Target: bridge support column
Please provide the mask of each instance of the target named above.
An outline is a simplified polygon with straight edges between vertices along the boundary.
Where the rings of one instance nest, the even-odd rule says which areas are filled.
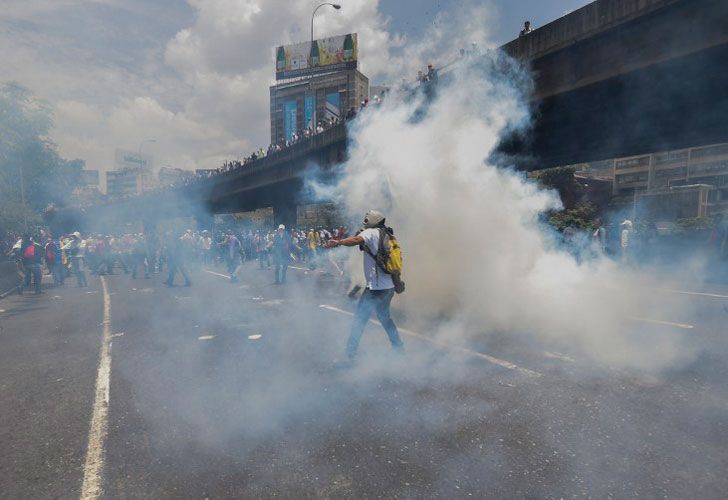
[[[273,206],[274,225],[284,224],[288,228],[296,227],[297,219],[297,204],[292,200],[282,200]]]

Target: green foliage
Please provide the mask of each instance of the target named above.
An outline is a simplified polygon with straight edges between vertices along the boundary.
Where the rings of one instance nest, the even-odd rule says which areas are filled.
[[[64,206],[74,188],[79,184],[84,162],[80,160],[67,161],[59,156],[56,145],[46,137],[52,126],[52,111],[48,103],[36,98],[27,90],[15,84],[0,84],[0,236],[6,231],[23,229],[26,218],[30,225],[38,222],[40,211],[50,204]]]
[[[598,211],[596,207],[590,203],[586,202],[578,204],[575,208],[569,210],[565,210],[553,213],[548,218],[548,222],[561,232],[568,227],[579,229],[592,229],[593,223]]]
[[[543,187],[557,190],[563,200],[565,194],[574,181],[574,176],[576,169],[573,167],[555,167],[532,172],[530,176],[537,181]]]
[[[675,226],[676,230],[680,232],[701,231],[707,230],[712,228],[713,222],[710,217],[694,217],[692,218],[683,218],[675,220]]]

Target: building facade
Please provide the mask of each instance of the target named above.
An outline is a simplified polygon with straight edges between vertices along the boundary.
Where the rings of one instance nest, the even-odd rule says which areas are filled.
[[[168,186],[176,184],[190,178],[194,175],[192,171],[174,167],[166,166],[159,169],[158,176],[158,186]]]
[[[140,171],[134,167],[124,169],[108,171],[106,174],[107,194],[112,197],[122,197],[135,195],[141,193],[142,188]]]
[[[347,69],[280,83],[270,87],[270,103],[271,143],[279,143],[285,140],[290,140],[294,132],[298,133],[309,127],[314,128],[321,122],[332,118],[343,119],[351,108],[358,110],[364,100],[368,100],[369,92],[369,79],[356,69]]]

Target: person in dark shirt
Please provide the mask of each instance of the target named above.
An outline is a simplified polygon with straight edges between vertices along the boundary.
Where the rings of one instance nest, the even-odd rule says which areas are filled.
[[[41,263],[42,265],[43,248],[38,243],[34,242],[32,236],[27,234],[23,236],[20,249],[20,258],[23,266],[24,280],[20,290],[21,294],[30,288],[32,280],[34,287],[34,293],[39,294],[43,293],[41,289],[42,274]]]

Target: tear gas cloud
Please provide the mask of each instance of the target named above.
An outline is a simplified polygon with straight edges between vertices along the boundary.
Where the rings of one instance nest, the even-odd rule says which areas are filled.
[[[597,361],[613,365],[660,369],[679,361],[687,352],[680,338],[669,334],[647,339],[634,322],[633,317],[659,317],[659,305],[648,291],[658,285],[654,277],[603,257],[580,264],[540,220],[542,213],[562,206],[556,192],[540,188],[519,171],[488,161],[505,131],[520,130],[527,132],[531,117],[528,99],[532,81],[526,69],[503,55],[493,51],[474,64],[457,65],[431,101],[422,95],[415,99],[394,91],[379,108],[367,110],[352,125],[348,162],[343,166],[339,183],[323,192],[339,202],[353,221],[372,208],[383,210],[404,247],[406,292],[399,300],[409,319],[418,320],[429,332],[460,342],[495,331],[529,335],[580,351]],[[445,317],[458,322],[440,326],[431,319]]]

